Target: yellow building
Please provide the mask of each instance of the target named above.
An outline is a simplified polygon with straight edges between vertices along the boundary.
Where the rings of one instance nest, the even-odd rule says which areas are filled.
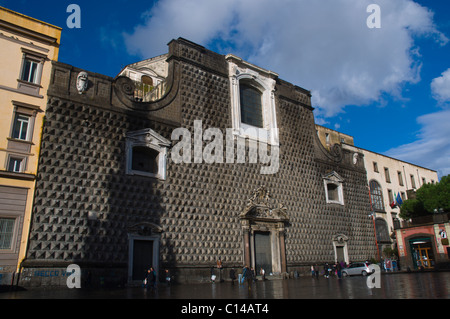
[[[316,131],[320,141],[323,146],[330,150],[331,147],[335,144],[340,144],[344,143],[350,145],[354,145],[354,140],[352,136],[343,133],[324,127],[325,126],[316,125]]]
[[[0,160],[0,284],[9,284],[13,282],[21,261],[25,257],[29,232],[42,128],[47,100],[47,89],[50,82],[51,68],[51,60],[57,61],[61,35],[61,28],[49,24],[7,9],[0,6]]]

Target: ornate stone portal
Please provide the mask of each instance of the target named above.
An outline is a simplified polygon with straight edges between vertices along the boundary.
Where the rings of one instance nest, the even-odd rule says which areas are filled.
[[[256,190],[243,211],[240,215],[241,223],[243,229],[244,251],[244,260],[246,265],[255,269],[256,273],[259,273],[260,268],[264,268],[267,274],[279,274],[287,272],[286,261],[285,236],[285,229],[289,222],[286,208],[280,203],[277,208],[270,196],[270,192],[263,186]]]

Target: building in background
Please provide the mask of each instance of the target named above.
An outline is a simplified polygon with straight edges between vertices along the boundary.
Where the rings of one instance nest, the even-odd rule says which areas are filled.
[[[368,190],[370,194],[371,204],[377,236],[377,243],[379,251],[379,257],[383,256],[383,250],[387,247],[393,248],[396,244],[394,230],[403,222],[399,217],[401,203],[405,200],[414,196],[416,190],[426,183],[434,183],[438,182],[438,176],[436,171],[370,151],[353,146],[344,144],[342,148],[361,152],[364,156],[364,160],[367,173]]]
[[[0,44],[1,50],[0,71],[0,284],[10,284],[22,260],[25,256],[29,232],[38,160],[40,149],[41,133],[47,101],[47,91],[49,84],[52,65],[50,61],[57,61],[61,34],[61,28],[49,24],[7,9],[0,6]]]
[[[388,247],[393,248],[397,245],[395,230],[402,225],[406,225],[407,221],[400,220],[399,215],[401,202],[414,196],[416,190],[426,183],[435,183],[439,181],[438,176],[436,171],[367,150],[354,146],[354,139],[350,136],[322,126],[316,125],[317,134],[323,146],[329,149],[335,144],[341,144],[344,149],[364,155],[360,160],[364,160],[364,165],[367,171],[367,182],[370,198],[376,232],[378,251],[379,258],[383,256],[383,250]]]
[[[351,136],[328,128],[320,125],[316,125],[316,129],[319,139],[323,146],[330,150],[333,145],[336,144],[343,144],[354,145],[354,138]]]

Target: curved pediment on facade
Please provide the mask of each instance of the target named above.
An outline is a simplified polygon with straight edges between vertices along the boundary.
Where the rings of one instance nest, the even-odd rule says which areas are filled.
[[[245,208],[240,215],[241,219],[257,220],[277,222],[288,222],[289,220],[286,207],[281,204],[277,204],[272,200],[268,191],[265,187],[260,187],[255,191],[253,195],[248,201],[248,203]]]
[[[345,243],[349,241],[349,237],[347,235],[343,234],[335,234],[337,235],[333,236],[333,242],[339,243],[341,244]]]
[[[314,132],[314,142],[316,153],[316,157],[322,160],[332,161],[336,163],[341,163],[343,159],[343,153],[342,146],[339,144],[334,144],[329,151],[324,147],[320,140],[318,136]]]
[[[172,60],[169,66],[169,76],[167,80],[167,89],[165,94],[159,99],[155,101],[143,102],[136,101],[135,94],[136,85],[131,79],[125,76],[120,76],[115,79],[113,83],[113,90],[119,100],[127,107],[133,110],[146,112],[157,111],[164,108],[173,102],[179,91],[180,67],[179,62]]]
[[[133,234],[135,234],[143,236],[149,236],[153,234],[159,234],[163,232],[163,228],[155,224],[148,222],[141,222],[143,223],[138,223],[130,226],[128,227],[127,228],[128,233]]]

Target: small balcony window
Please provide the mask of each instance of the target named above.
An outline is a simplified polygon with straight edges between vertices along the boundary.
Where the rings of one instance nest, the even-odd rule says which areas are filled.
[[[35,61],[26,58],[24,61],[24,64],[21,76],[21,80],[32,83],[39,84],[39,80],[38,76],[39,70],[39,63]]]
[[[145,129],[127,133],[126,148],[127,148],[126,171],[128,175],[138,175],[156,178],[162,180],[166,180],[166,173],[167,151],[171,144],[168,140],[158,134],[150,129]]]
[[[28,131],[29,133],[30,120],[30,116],[28,116],[20,114],[16,114],[15,117],[14,121],[13,128],[12,138],[25,141],[29,140]]]

